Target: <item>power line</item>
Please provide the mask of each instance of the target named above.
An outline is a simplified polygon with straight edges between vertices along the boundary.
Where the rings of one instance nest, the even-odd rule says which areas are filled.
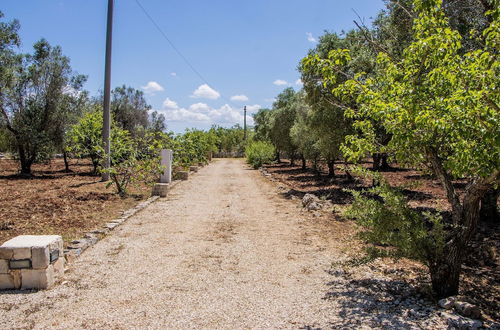
[[[141,9],[146,16],[174,50],[183,60],[194,73],[205,83],[209,86],[212,86],[190,62],[180,51],[173,43],[170,39],[148,12],[140,2],[139,0],[134,0]],[[228,104],[233,103],[225,97],[221,95],[222,99],[226,101]],[[246,106],[245,108],[245,112],[244,119],[246,123]]]
[[[140,0],[135,0],[135,1],[147,17],[153,24],[160,33],[164,38],[170,45],[174,50],[183,60],[198,77],[204,82],[208,85],[210,85],[210,84],[199,72],[190,62],[178,49],[168,37],[152,17],[142,5],[139,1]]]

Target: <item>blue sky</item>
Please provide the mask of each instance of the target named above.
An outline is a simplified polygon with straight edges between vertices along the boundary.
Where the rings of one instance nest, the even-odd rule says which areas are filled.
[[[297,65],[324,31],[338,32],[355,27],[352,20],[357,17],[354,11],[368,22],[383,8],[383,0],[254,0],[250,1],[202,0],[169,1],[161,0],[139,0],[172,42],[209,84],[199,78],[172,48],[140,9],[135,0],[116,0],[113,42],[112,86],[127,85],[143,90],[149,103],[166,116],[168,129],[179,132],[188,127],[207,128],[214,124],[228,126],[243,122],[242,107],[247,104],[251,114],[261,107],[270,107],[275,96],[287,86],[299,89]],[[18,18],[21,24],[22,51],[29,52],[33,43],[43,37],[52,44],[61,46],[65,55],[70,57],[73,70],[89,76],[85,88],[95,95],[103,86],[106,16],[107,0],[2,0],[1,8],[7,19]]]

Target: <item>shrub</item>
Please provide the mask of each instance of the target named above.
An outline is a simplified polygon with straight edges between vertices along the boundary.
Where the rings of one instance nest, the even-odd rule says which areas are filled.
[[[260,141],[256,141],[251,143],[246,147],[245,152],[247,158],[247,162],[251,165],[256,169],[262,166],[263,164],[271,162],[275,156],[275,149],[273,145],[267,142]]]
[[[130,133],[125,130],[118,129],[113,140],[111,156],[111,167],[108,169],[103,169],[102,172],[109,173],[111,181],[108,183],[107,187],[114,185],[117,193],[122,197],[128,195],[128,188],[130,184],[144,184],[151,185],[155,183],[159,177],[163,169],[160,163],[160,156],[161,142],[158,136],[148,135],[132,139]]]
[[[365,260],[371,260],[377,257],[388,257],[399,258],[403,257],[419,261],[430,267],[442,253],[445,244],[446,234],[441,216],[437,213],[425,212],[421,213],[409,207],[406,199],[399,190],[390,186],[380,173],[376,173],[365,170],[357,169],[356,173],[374,179],[375,186],[362,191],[347,190],[354,195],[354,201],[344,214],[349,218],[356,219],[358,224],[363,228],[359,235],[367,242],[372,244],[367,250],[369,258]]]

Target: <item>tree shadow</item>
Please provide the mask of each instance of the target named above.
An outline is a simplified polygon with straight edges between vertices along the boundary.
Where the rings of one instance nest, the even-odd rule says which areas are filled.
[[[332,276],[331,282],[325,283],[328,287],[323,299],[332,303],[332,310],[336,311],[337,316],[328,323],[328,328],[357,328],[361,326],[368,326],[376,328],[401,329],[420,327],[428,328],[426,325],[437,312],[433,307],[433,302],[421,300],[417,306],[415,297],[419,295],[414,287],[404,281],[384,278],[371,278],[352,279],[349,274],[341,270],[327,272]],[[320,329],[316,326],[304,325],[299,329]]]
[[[407,189],[404,189],[400,192],[410,201],[419,201],[430,200],[434,198],[434,196],[428,193],[424,192]]]

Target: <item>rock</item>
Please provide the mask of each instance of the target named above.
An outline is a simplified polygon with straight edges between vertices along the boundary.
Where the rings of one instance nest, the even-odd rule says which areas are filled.
[[[449,310],[453,308],[456,298],[454,297],[447,297],[449,298],[445,298],[438,301],[438,305],[442,308]]]
[[[303,197],[302,202],[303,207],[304,207],[310,211],[316,211],[322,209],[322,205],[319,198],[316,196],[312,194],[307,194]]]
[[[2,259],[0,259],[0,274],[7,274],[9,271],[9,265],[8,260]]]
[[[106,228],[110,230],[112,230],[119,225],[118,223],[108,222],[110,223],[106,223],[104,226],[104,228]]]
[[[476,318],[480,318],[481,316],[481,311],[478,306],[465,302],[456,301],[454,304],[454,307],[457,312],[462,315],[468,317]]]
[[[320,204],[316,202],[313,202],[307,205],[307,209],[311,211],[317,211],[321,209],[322,209],[322,208],[321,204]]]
[[[54,277],[54,270],[53,265],[49,265],[46,269],[29,269],[25,270],[25,269],[21,270],[22,284],[22,289],[45,289],[49,288],[53,285],[55,280]]]
[[[481,321],[480,321],[462,317],[458,315],[447,313],[443,313],[443,316],[446,318],[448,326],[452,329],[467,330],[473,330],[478,329],[483,326]]]
[[[49,249],[46,247],[33,247],[32,250],[32,268],[37,269],[44,269],[48,267],[50,263],[50,258]]]

